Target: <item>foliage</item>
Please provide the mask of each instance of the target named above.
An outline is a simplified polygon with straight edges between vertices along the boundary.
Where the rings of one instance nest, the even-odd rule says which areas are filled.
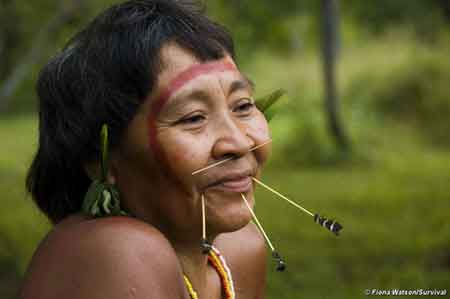
[[[336,151],[328,135],[327,124],[323,110],[323,90],[320,60],[316,53],[312,52],[294,56],[279,56],[262,52],[254,56],[253,63],[247,67],[248,75],[257,77],[255,81],[258,87],[263,86],[283,87],[287,89],[287,101],[283,101],[279,107],[280,113],[276,115],[271,125],[276,140],[281,139],[277,152],[281,161],[286,157],[286,164],[292,163],[304,166],[330,166],[341,163],[371,164],[378,159],[373,147],[384,141],[374,135],[372,129],[382,123],[387,127],[402,126],[406,135],[413,135],[421,140],[443,145],[448,144],[449,102],[449,74],[450,70],[446,56],[450,46],[445,39],[436,47],[430,47],[421,43],[413,36],[408,36],[399,30],[381,38],[367,41],[363,44],[353,43],[342,50],[339,65],[340,74],[339,81],[342,116],[355,146],[350,156]],[[266,93],[263,91],[257,90],[257,94]],[[264,72],[265,67],[271,72]],[[421,134],[427,138],[421,138]]]
[[[305,48],[318,48],[319,44],[323,17],[321,10],[321,1],[309,0],[300,1],[288,0],[280,2],[253,0],[242,1],[236,0],[231,1],[218,0],[206,2],[208,11],[220,21],[229,27],[237,41],[238,49],[247,56],[251,56],[255,48],[266,48],[284,53],[301,50]],[[375,1],[342,0],[338,1],[343,23],[354,23],[354,28],[360,36],[373,35],[381,35],[396,27],[401,26],[409,28],[416,34],[425,41],[433,42],[439,35],[442,28],[449,27],[450,21],[450,7],[445,0],[403,0],[393,1],[389,0]]]
[[[286,26],[289,22],[301,9],[301,2],[290,0],[284,1],[275,5],[269,1],[246,1],[234,0],[232,1],[218,0],[206,5],[208,10],[212,15],[216,17],[230,28],[237,41],[238,48],[242,52],[249,54],[257,47],[266,47],[274,49],[283,50],[288,49],[292,42],[291,40],[297,29]]]
[[[18,287],[21,277],[27,266],[33,252],[41,239],[50,226],[48,221],[39,212],[25,192],[25,172],[31,161],[36,142],[36,118],[28,118],[15,117],[0,119],[0,138],[2,142],[0,149],[0,188],[2,209],[0,211],[0,298],[12,298]]]
[[[376,70],[368,69],[361,73],[348,89],[346,96],[353,103],[364,107],[366,111],[377,111],[381,120],[392,120],[413,126],[432,142],[443,145],[450,145],[449,133],[450,129],[450,84],[450,64],[448,58],[448,48],[432,51],[427,48],[416,48],[407,58],[387,68],[383,72],[380,68]]]
[[[440,30],[435,30],[446,24],[447,27],[450,19],[449,8],[445,0],[431,0],[427,1],[417,0],[398,0],[394,1],[388,0],[369,1],[347,0],[342,0],[342,10],[348,17],[353,18],[356,22],[369,31],[378,34],[383,33],[395,26],[401,25],[412,28],[417,34],[425,39],[433,38]]]
[[[322,19],[320,1],[310,0],[301,1],[289,0],[280,2],[252,0],[240,1],[211,0],[203,1],[209,14],[229,28],[235,38],[239,56],[239,61],[243,66],[253,59],[255,52],[267,49],[283,54],[296,53],[319,48],[321,35],[320,27]],[[383,34],[399,24],[412,30],[425,41],[433,42],[448,29],[450,16],[448,4],[441,0],[430,0],[370,1],[340,0],[342,18],[343,40],[352,39],[367,39],[374,34]],[[55,1],[51,0],[41,0],[35,1],[17,0],[0,2],[0,18],[5,25],[0,28],[0,82],[7,77],[33,46],[34,38],[46,24],[60,9],[61,3],[66,5],[74,0]],[[34,85],[39,69],[72,35],[86,24],[95,15],[116,1],[108,0],[76,0],[82,4],[79,13],[75,14],[62,26],[48,36],[42,56],[38,57],[14,95],[13,104],[5,113],[29,112],[36,111]],[[8,45],[2,51],[2,45]]]

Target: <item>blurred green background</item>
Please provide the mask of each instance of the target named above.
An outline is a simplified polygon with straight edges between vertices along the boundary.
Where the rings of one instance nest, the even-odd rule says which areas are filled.
[[[273,156],[264,173],[263,180],[309,209],[338,219],[345,228],[338,238],[313,223],[312,219],[263,190],[258,190],[257,212],[273,242],[286,260],[289,269],[279,274],[270,266],[266,298],[362,298],[366,288],[450,289],[450,2],[445,0],[386,0],[370,1],[342,0],[338,2],[338,46],[336,78],[340,124],[348,139],[348,147],[338,146],[329,130],[328,115],[325,109],[322,48],[323,42],[323,1],[206,0],[207,13],[230,28],[237,44],[240,67],[256,82],[256,95],[263,95],[277,88],[284,88],[289,93],[277,104],[278,112],[270,124],[273,137]],[[91,18],[114,1],[105,0],[0,0],[0,203],[0,298],[13,298],[36,246],[52,226],[36,208],[24,189],[24,177],[37,144],[37,116],[34,86],[39,69],[63,44]]]

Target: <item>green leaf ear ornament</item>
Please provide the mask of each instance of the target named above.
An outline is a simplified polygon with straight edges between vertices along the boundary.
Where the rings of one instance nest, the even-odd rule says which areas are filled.
[[[116,186],[107,182],[108,166],[108,127],[105,123],[102,127],[100,136],[101,150],[101,155],[100,159],[101,163],[101,180],[94,180],[90,186],[84,198],[82,206],[82,212],[87,215],[94,217],[116,216],[123,215],[130,215],[126,212],[120,209],[120,197],[119,192]]]
[[[267,120],[269,122],[277,112],[275,108],[276,107],[272,107],[286,92],[286,91],[282,89],[278,89],[273,92],[267,95],[262,97],[255,100],[255,104],[258,109],[263,113]]]

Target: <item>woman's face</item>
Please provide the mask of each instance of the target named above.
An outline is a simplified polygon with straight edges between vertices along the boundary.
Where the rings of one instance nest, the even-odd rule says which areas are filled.
[[[158,77],[156,87],[129,126],[125,140],[116,157],[116,178],[120,189],[124,195],[127,207],[134,214],[148,220],[168,233],[200,236],[201,214],[201,195],[205,197],[207,230],[210,234],[236,230],[247,224],[251,219],[251,215],[241,197],[241,193],[245,195],[251,205],[254,203],[254,186],[251,176],[259,176],[262,166],[267,159],[270,151],[270,144],[249,152],[251,148],[270,139],[268,125],[263,115],[254,105],[251,83],[239,71],[230,57],[203,64],[188,52],[171,42],[161,49],[162,69]],[[229,157],[236,158],[192,176],[196,170]]]

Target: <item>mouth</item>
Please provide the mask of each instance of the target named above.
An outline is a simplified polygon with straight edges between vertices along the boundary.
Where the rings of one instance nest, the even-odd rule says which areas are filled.
[[[224,176],[211,184],[207,185],[205,189],[215,189],[224,191],[229,192],[238,192],[243,193],[251,191],[253,182],[251,178],[253,173],[249,172],[241,173],[243,172],[239,173],[229,174]]]

